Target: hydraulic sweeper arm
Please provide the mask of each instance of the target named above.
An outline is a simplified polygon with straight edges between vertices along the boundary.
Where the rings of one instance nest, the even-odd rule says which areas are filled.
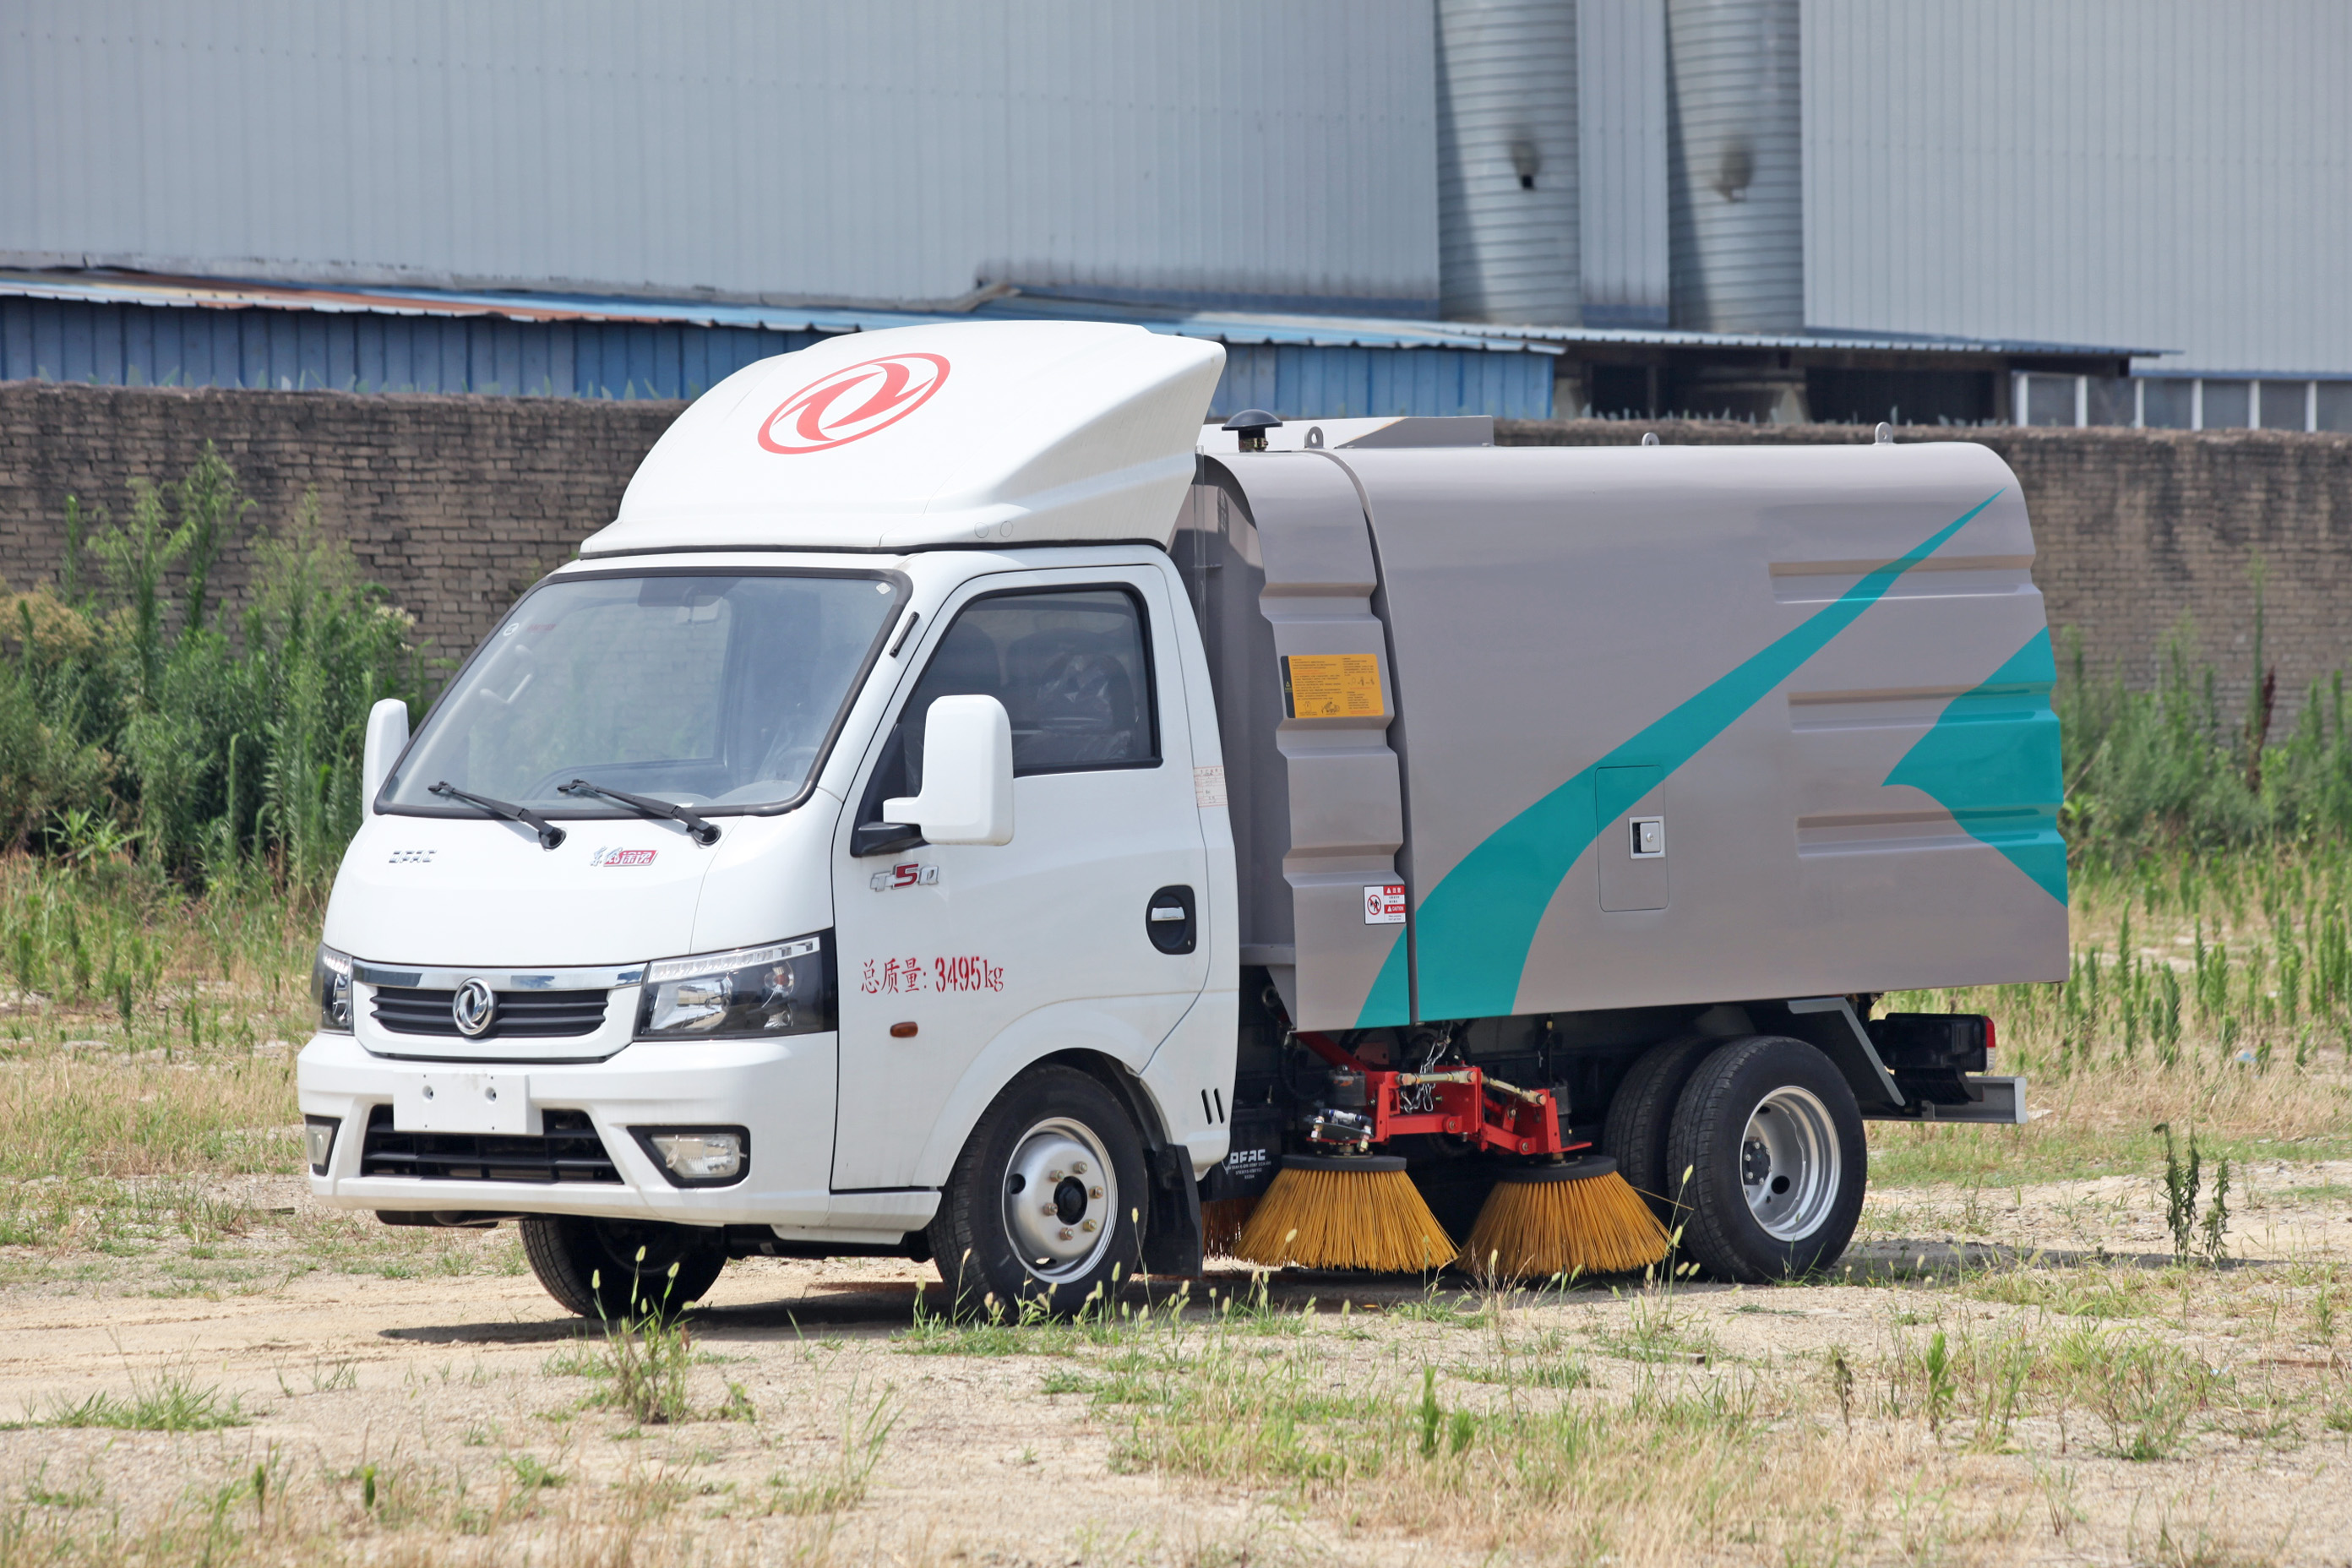
[[[1440,1133],[1468,1140],[1483,1152],[1526,1156],[1552,1156],[1590,1146],[1589,1142],[1563,1143],[1556,1103],[1549,1091],[1522,1089],[1489,1077],[1475,1065],[1420,1073],[1375,1068],[1320,1032],[1302,1032],[1296,1037],[1329,1065],[1362,1074],[1367,1101],[1360,1117],[1363,1138],[1328,1140],[1379,1144],[1403,1134]],[[1333,1131],[1353,1131],[1349,1122],[1333,1121]]]

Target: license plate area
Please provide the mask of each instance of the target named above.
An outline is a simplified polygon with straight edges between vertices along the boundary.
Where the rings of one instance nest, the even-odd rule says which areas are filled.
[[[423,1072],[395,1089],[393,1105],[394,1130],[404,1132],[467,1132],[534,1136],[541,1134],[541,1118],[530,1102],[526,1074],[476,1071]]]

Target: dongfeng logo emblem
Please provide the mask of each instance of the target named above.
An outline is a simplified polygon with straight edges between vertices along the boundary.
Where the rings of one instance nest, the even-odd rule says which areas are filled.
[[[479,1037],[490,1028],[496,1020],[498,1005],[496,994],[486,982],[478,978],[467,981],[455,992],[451,1005],[454,1023],[460,1034],[469,1038]]]
[[[769,452],[786,455],[817,452],[844,445],[884,429],[912,413],[944,384],[950,366],[944,357],[930,353],[904,353],[866,362],[830,374],[798,391],[776,408],[762,424],[758,434],[759,446]]]

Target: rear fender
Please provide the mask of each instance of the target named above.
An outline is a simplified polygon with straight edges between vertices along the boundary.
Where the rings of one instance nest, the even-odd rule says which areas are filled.
[[[1858,1106],[1865,1116],[1880,1116],[1903,1110],[1906,1101],[1847,997],[1842,995],[1790,999],[1777,1005],[1787,1010],[1780,1031],[1816,1046],[1837,1066],[1853,1089]],[[1755,1007],[1760,1027],[1774,1009],[1771,1004]]]

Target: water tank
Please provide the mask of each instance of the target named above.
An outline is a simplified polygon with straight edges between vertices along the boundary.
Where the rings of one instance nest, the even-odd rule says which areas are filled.
[[[1580,293],[1576,0],[1438,0],[1436,10],[1442,310],[1450,319],[1519,323],[1575,324],[1580,321]]]
[[[1675,327],[1706,331],[1796,331],[1804,326],[1802,202],[1801,159],[1800,0],[1668,0],[1669,184],[1672,318]]]

